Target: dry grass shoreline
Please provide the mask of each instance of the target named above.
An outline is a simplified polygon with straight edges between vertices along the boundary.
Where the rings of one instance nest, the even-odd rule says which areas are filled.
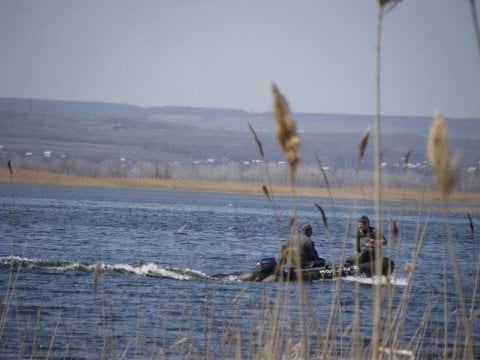
[[[18,169],[14,171],[11,181],[8,169],[0,169],[0,183],[30,184],[68,186],[93,187],[123,187],[176,190],[234,192],[258,194],[262,193],[262,184],[258,183],[224,182],[193,180],[138,178],[120,178],[75,176],[50,172]],[[408,200],[431,201],[443,200],[438,190],[428,189],[383,188],[383,198],[389,200]],[[373,187],[362,187],[358,188],[334,188],[330,189],[332,197],[344,199],[373,199],[374,194]],[[469,204],[480,204],[480,192],[453,192],[449,200]],[[330,197],[330,192],[325,188],[299,187],[295,189],[298,196],[307,196]],[[291,187],[284,185],[273,185],[275,195],[291,195]]]

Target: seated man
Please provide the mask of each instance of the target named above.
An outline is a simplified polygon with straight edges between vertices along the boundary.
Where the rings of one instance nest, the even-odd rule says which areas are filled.
[[[301,232],[298,236],[293,239],[288,239],[282,247],[282,259],[290,259],[290,261],[287,260],[290,264],[294,258],[293,254],[295,253],[295,241],[298,241],[299,256],[300,260],[300,265],[302,268],[309,267],[320,267],[325,265],[325,260],[322,258],[320,258],[315,248],[315,245],[311,238],[312,232],[312,226],[309,224],[305,224],[302,228]]]
[[[358,264],[368,263],[374,261],[376,257],[376,248],[378,244],[378,241],[381,241],[384,246],[387,242],[384,236],[380,234],[380,240],[376,241],[376,229],[370,225],[369,218],[364,215],[358,219],[358,228],[356,238],[356,254],[345,259],[344,264],[349,265],[355,264],[358,260]]]

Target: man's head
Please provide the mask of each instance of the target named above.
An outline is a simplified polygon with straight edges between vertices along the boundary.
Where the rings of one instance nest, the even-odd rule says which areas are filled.
[[[368,229],[369,225],[369,220],[368,216],[364,215],[358,219],[358,225],[359,229],[364,230]]]
[[[312,226],[310,224],[307,224],[303,225],[302,229],[302,233],[309,237],[312,235]]]

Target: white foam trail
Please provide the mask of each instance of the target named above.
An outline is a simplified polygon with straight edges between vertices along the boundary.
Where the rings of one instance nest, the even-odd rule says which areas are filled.
[[[408,282],[406,278],[391,275],[390,277],[382,276],[378,277],[378,276],[369,277],[363,276],[348,276],[343,278],[343,281],[358,282],[358,283],[374,285],[385,285],[390,284],[396,286],[406,286]]]
[[[37,268],[52,271],[62,272],[77,271],[83,271],[94,272],[98,269],[102,272],[115,272],[135,274],[141,276],[157,276],[170,278],[180,280],[208,280],[213,279],[205,273],[187,268],[174,268],[162,267],[153,263],[141,263],[137,265],[132,265],[125,263],[119,263],[111,265],[103,263],[91,263],[87,264],[76,261],[61,261],[30,258],[25,258],[17,256],[8,256],[10,257],[0,258],[2,266],[9,266],[10,262],[21,264],[27,268]]]
[[[82,267],[82,265],[78,262],[72,262],[72,263],[61,266],[56,266],[44,267],[49,270],[64,271],[76,271],[81,269]]]
[[[240,280],[238,275],[227,275],[225,276],[220,278],[221,280],[229,282],[239,282]]]
[[[124,272],[133,273],[142,276],[160,276],[180,280],[205,279],[210,279],[210,277],[204,273],[186,268],[181,269],[179,268],[167,268],[159,266],[153,263],[147,263],[134,266],[127,264],[115,264],[111,266],[106,266],[106,270],[110,270]]]

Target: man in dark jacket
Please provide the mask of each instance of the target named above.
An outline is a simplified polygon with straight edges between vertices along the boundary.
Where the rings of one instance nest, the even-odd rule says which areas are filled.
[[[345,259],[344,264],[348,265],[354,264],[358,258],[358,264],[373,262],[376,257],[376,248],[379,242],[381,241],[384,246],[387,242],[385,238],[381,233],[379,236],[380,240],[376,240],[376,229],[370,225],[368,216],[364,215],[359,218],[357,223],[358,227],[356,237],[356,254]]]
[[[322,258],[320,258],[315,248],[315,244],[311,238],[313,232],[311,224],[305,224],[302,228],[301,232],[296,238],[287,240],[282,247],[282,257],[292,258],[295,251],[295,243],[294,239],[298,241],[299,256],[301,265],[302,268],[315,266],[316,267],[324,266],[326,261]],[[290,256],[284,254],[287,252]]]

